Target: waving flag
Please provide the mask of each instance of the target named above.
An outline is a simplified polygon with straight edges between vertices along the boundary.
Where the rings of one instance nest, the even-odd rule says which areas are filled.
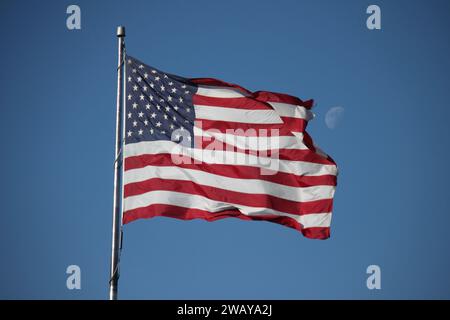
[[[124,163],[123,182],[124,186],[123,223],[128,223],[136,219],[163,216],[185,219],[201,218],[210,221],[228,217],[235,217],[246,220],[264,220],[284,225],[300,231],[308,238],[327,239],[330,235],[331,214],[336,183],[337,167],[333,160],[317,148],[305,130],[308,122],[312,117],[312,100],[305,101],[289,95],[263,91],[251,92],[239,86],[211,78],[189,79],[165,73],[127,55],[126,68],[126,93],[124,142],[123,151]]]

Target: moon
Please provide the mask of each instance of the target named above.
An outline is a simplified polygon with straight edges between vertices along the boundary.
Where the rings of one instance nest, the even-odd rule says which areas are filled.
[[[329,109],[325,116],[325,122],[326,124],[329,129],[333,129],[337,127],[338,125],[342,120],[344,116],[344,108],[340,106],[336,106],[338,107],[333,107]]]

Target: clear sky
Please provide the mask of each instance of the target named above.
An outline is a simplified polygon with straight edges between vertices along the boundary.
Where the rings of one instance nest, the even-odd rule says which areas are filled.
[[[424,1],[245,1],[241,0],[225,1],[2,1],[0,5],[1,52],[0,67],[0,132],[2,139],[0,166],[1,177],[0,298],[106,299],[108,290],[113,177],[117,42],[115,30],[120,23],[127,27],[126,48],[132,56],[165,71],[187,77],[213,77],[239,84],[251,90],[279,91],[316,101],[316,117],[307,128],[317,144],[335,159],[340,169],[334,209],[331,238],[325,241],[309,240],[296,231],[276,224],[228,219],[214,222],[186,221],[164,218],[137,221],[125,226],[119,295],[123,299],[205,299],[414,298],[450,298],[449,162],[450,2],[445,0]],[[366,28],[366,9],[372,3],[381,7],[382,29],[371,31]],[[81,290],[67,290],[66,285],[66,267],[73,264],[81,267]],[[81,30],[66,29],[66,7],[77,3],[81,9]],[[381,290],[368,290],[366,286],[366,268],[373,263],[381,268]],[[332,130],[326,125],[325,115],[334,106],[344,110]]]

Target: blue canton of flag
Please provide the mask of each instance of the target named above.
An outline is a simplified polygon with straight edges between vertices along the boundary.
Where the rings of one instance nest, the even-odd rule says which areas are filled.
[[[197,86],[184,78],[166,73],[144,64],[135,58],[126,56],[126,90],[125,121],[125,144],[147,141],[166,140],[181,141],[185,138],[189,141],[183,141],[183,145],[194,145],[193,132],[195,114],[192,99],[197,90]]]

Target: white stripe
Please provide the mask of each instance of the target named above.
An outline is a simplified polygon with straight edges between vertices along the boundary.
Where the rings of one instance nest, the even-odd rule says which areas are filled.
[[[191,181],[198,184],[204,185],[247,194],[266,194],[292,201],[301,202],[329,199],[333,197],[335,188],[334,186],[294,187],[257,179],[242,179],[227,177],[193,169],[189,169],[172,166],[168,167],[164,166],[148,166],[144,167],[125,171],[124,176],[124,184],[139,182],[154,178],[179,180],[184,181]]]
[[[253,150],[264,151],[274,149],[295,149],[304,150],[309,148],[302,142],[303,134],[299,137],[294,136],[246,136],[246,131],[248,135],[252,132],[256,133],[256,130],[249,131],[239,130],[227,130],[227,133],[223,133],[217,130],[207,130],[205,131],[198,127],[194,127],[194,135],[198,137],[202,137],[206,142],[211,141],[213,138],[218,141],[246,150]],[[270,131],[268,131],[269,135]]]
[[[277,113],[273,110],[261,110],[239,109],[220,107],[215,107],[199,105],[194,105],[195,109],[195,114],[197,119],[214,120],[223,121],[227,121],[243,123],[261,123],[272,124],[283,123],[283,122]]]
[[[268,102],[274,109],[279,116],[286,117],[290,117],[308,120],[312,119],[314,117],[313,113],[309,110],[302,106],[283,103],[275,102]]]
[[[209,86],[199,85],[196,94],[199,95],[211,97],[224,98],[232,98],[245,97],[246,95],[247,94],[235,88],[223,87]]]
[[[124,199],[124,210],[127,211],[155,204],[173,205],[193,209],[198,209],[213,212],[218,212],[226,210],[237,209],[243,214],[250,216],[265,215],[269,214],[289,217],[297,221],[302,224],[304,228],[315,227],[330,227],[332,213],[315,213],[303,215],[294,215],[266,208],[252,207],[212,200],[202,196],[169,191],[152,191],[141,195],[133,196]]]
[[[180,144],[170,141],[145,141],[137,143],[126,144],[124,148],[124,156],[126,157],[147,154],[152,154],[167,153],[171,154],[174,162],[180,161],[184,158],[188,157],[197,161],[213,164],[240,165],[260,168],[262,170],[280,171],[297,175],[313,176],[326,175],[336,175],[337,169],[335,165],[327,165],[301,161],[280,160],[275,158],[263,157],[259,157],[254,155],[228,151],[199,149],[184,147]]]

